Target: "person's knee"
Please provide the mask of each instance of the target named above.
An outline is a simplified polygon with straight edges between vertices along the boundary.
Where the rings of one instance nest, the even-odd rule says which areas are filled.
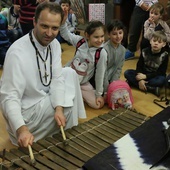
[[[100,106],[102,105],[96,103],[96,99],[93,97],[84,96],[82,91],[83,98],[85,103],[90,107],[94,109],[100,109],[102,107],[104,106]]]
[[[127,78],[129,74],[129,70],[126,70],[124,73],[124,77]]]
[[[75,70],[70,67],[64,67],[62,70],[63,75],[66,77],[67,76],[72,76],[70,75],[74,76],[77,76],[77,74]]]
[[[64,67],[63,70],[63,72],[67,73],[68,72],[75,72],[75,70],[70,67]]]
[[[94,89],[92,85],[89,83],[84,83],[86,84],[82,84],[81,87],[82,93],[85,94],[86,94],[88,90],[88,92],[91,91],[89,92],[94,93]]]
[[[124,72],[124,77],[127,78],[130,76],[131,77],[135,75],[135,73],[136,75],[135,70],[129,69]]]

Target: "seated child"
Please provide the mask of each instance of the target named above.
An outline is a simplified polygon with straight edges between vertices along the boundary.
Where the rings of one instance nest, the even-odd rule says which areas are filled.
[[[22,32],[21,26],[20,28],[19,17],[20,5],[17,5],[15,4],[9,8],[3,8],[1,12],[1,14],[5,16],[7,18],[8,22],[8,36],[10,40],[11,44],[12,43],[21,37],[22,37],[23,33]]]
[[[72,33],[68,31],[67,25],[65,22],[67,18],[69,12],[65,10],[64,13],[65,14],[62,25],[61,24],[60,30],[61,36],[75,47],[76,47],[76,51],[74,56],[72,60],[65,65],[71,67],[77,72],[77,74],[79,78],[81,88],[82,96],[84,100],[89,106],[93,108],[98,109],[102,108],[104,105],[104,100],[103,96],[104,90],[104,77],[107,66],[107,53],[104,48],[102,48],[104,42],[105,32],[105,27],[102,22],[98,21],[93,21],[89,22],[84,32],[84,37],[83,37],[79,35],[72,34]],[[95,83],[89,81],[93,79]],[[94,79],[93,78],[93,76],[95,76]]]
[[[77,21],[77,19],[74,13],[71,8],[71,4],[70,0],[61,0],[59,3],[63,10],[69,11],[68,12],[68,16],[66,22],[68,30],[72,33],[76,33]],[[60,34],[61,33],[58,33],[57,38],[57,40],[61,43],[66,42]],[[69,44],[70,46],[70,43]]]
[[[121,21],[117,20],[111,20],[107,25],[107,31],[109,40],[105,43],[104,47],[108,54],[107,71],[106,69],[105,80],[105,95],[109,84],[115,80],[118,80],[120,77],[122,70],[123,65],[125,60],[124,56],[126,51],[125,47],[121,44],[124,37],[125,29],[125,27]]]
[[[165,21],[162,20],[162,16],[163,16],[165,9],[164,11],[164,6],[160,3],[155,3],[150,9],[149,14],[149,18],[145,21],[144,26],[144,38],[142,39],[141,48],[142,49],[147,47],[150,46],[149,40],[150,40],[154,31],[156,31],[160,30],[164,31],[164,32],[167,37],[167,43],[170,43],[170,29],[168,25]]]
[[[160,87],[161,87],[165,84],[167,67],[168,65],[168,59],[169,61],[168,52],[163,48],[166,46],[167,38],[166,34],[162,31],[154,31],[152,35],[150,41],[151,47],[148,47],[142,50],[140,57],[137,63],[136,70],[131,69],[125,70],[124,75],[128,82],[130,86],[136,87],[145,92],[150,92],[158,96],[160,95]]]

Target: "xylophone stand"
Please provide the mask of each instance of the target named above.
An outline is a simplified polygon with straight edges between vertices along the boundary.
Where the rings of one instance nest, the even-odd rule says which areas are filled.
[[[165,108],[167,108],[159,103],[165,102],[165,105],[169,105],[170,103],[170,99],[168,99],[168,93],[167,95],[168,91],[167,93],[169,86],[170,88],[170,81],[169,79],[165,85],[165,96],[160,99],[161,100],[155,99],[153,101],[154,103],[159,106],[163,108],[163,109]]]

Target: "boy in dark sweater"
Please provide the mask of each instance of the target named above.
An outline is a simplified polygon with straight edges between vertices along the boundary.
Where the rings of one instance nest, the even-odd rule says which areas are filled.
[[[147,92],[147,91],[152,93],[159,97],[160,93],[160,87],[161,87],[165,84],[167,67],[168,65],[168,52],[163,48],[166,46],[167,38],[164,32],[162,31],[155,31],[152,36],[152,37],[150,41],[151,47],[146,47],[148,48],[143,49],[139,59],[137,63],[136,70],[131,69],[125,70],[124,75],[128,82],[130,86],[136,87],[143,91]]]

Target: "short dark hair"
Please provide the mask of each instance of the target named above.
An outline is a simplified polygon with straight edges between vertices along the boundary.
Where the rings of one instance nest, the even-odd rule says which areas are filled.
[[[71,1],[69,0],[62,0],[58,3],[61,5],[62,3],[66,3],[70,5],[68,6],[71,6]]]
[[[37,22],[41,12],[46,9],[49,9],[49,12],[53,12],[57,14],[60,14],[61,16],[61,23],[64,17],[64,14],[62,9],[60,5],[56,3],[52,2],[43,2],[39,4],[36,9],[35,14],[35,22]]]
[[[117,19],[114,19],[110,21],[107,25],[107,31],[109,34],[112,30],[116,29],[120,30],[121,28],[124,32],[125,31],[125,27],[123,23],[121,23],[123,22]]]
[[[123,36],[122,44],[123,43],[127,42],[126,41],[127,35],[127,30],[125,26],[121,20],[117,19],[112,19],[107,25],[106,27],[107,31],[108,35],[109,34],[114,30],[122,30],[124,35]]]
[[[89,35],[91,35],[95,32],[96,28],[97,30],[100,26],[103,30],[105,34],[106,30],[104,25],[101,21],[95,20],[91,20],[93,21],[88,22],[88,24],[84,32],[88,34]]]

